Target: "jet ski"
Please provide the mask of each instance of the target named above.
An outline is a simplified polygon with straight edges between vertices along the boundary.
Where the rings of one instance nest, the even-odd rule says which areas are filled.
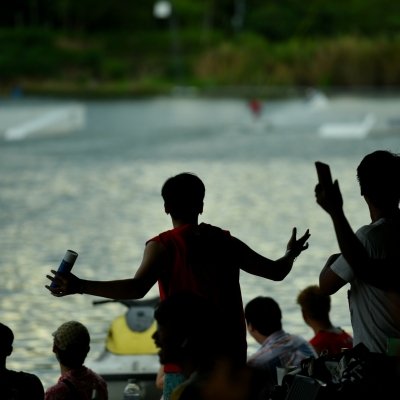
[[[152,336],[156,330],[156,322],[154,318],[154,309],[161,299],[157,297],[146,300],[106,300],[94,301],[92,305],[97,306],[109,303],[121,303],[128,308],[126,313],[114,319],[111,323],[105,343],[105,349],[97,359],[87,366],[103,377],[107,383],[109,400],[121,400],[123,396],[123,391],[129,379],[136,379],[141,391],[141,400],[159,400],[162,394],[155,384],[156,377],[160,366],[158,354],[159,349],[155,346]]]

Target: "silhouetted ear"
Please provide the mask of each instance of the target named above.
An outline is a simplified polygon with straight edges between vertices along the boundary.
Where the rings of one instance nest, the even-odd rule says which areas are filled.
[[[254,329],[251,323],[247,323],[247,326],[248,330],[250,333],[254,331]]]
[[[170,213],[168,206],[167,207],[166,203],[164,203],[164,209],[166,214],[169,215]]]
[[[199,211],[199,214],[202,214],[203,213],[204,203],[205,202],[203,202]]]
[[[13,346],[10,346],[7,356],[10,356],[11,355],[13,350]]]

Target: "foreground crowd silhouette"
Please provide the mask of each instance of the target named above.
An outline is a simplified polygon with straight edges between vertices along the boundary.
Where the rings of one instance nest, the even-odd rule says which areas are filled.
[[[324,398],[351,398],[356,375],[361,377],[361,384],[373,393],[374,388],[380,387],[380,381],[366,376],[373,370],[366,367],[371,364],[385,364],[385,377],[397,374],[396,358],[384,359],[389,339],[400,339],[400,282],[397,278],[399,263],[398,246],[400,242],[400,156],[388,151],[377,151],[364,157],[357,169],[357,178],[369,212],[370,222],[354,233],[345,216],[338,182],[330,183],[320,181],[315,188],[316,201],[331,217],[341,253],[329,256],[319,278],[319,286],[306,287],[297,297],[303,318],[316,334],[310,342],[283,330],[281,309],[276,301],[269,297],[256,297],[243,308],[239,279],[240,270],[268,280],[281,281],[289,274],[297,257],[308,248],[309,230],[299,240],[294,227],[283,257],[272,260],[256,252],[229,232],[208,224],[197,222],[203,211],[205,191],[204,183],[195,174],[183,173],[166,180],[161,190],[165,212],[171,216],[173,228],[154,237],[146,243],[142,262],[134,278],[106,282],[83,280],[71,273],[64,276],[55,271],[46,277],[58,287],[45,286],[56,298],[79,293],[115,299],[142,299],[158,281],[161,302],[154,312],[159,327],[154,335],[164,372],[163,400],[208,399],[284,399],[302,378],[313,379],[327,391]],[[60,326],[54,334],[54,352],[60,364],[61,376],[57,384],[46,391],[45,399],[63,399],[78,392],[81,399],[91,399],[94,386],[100,399],[107,399],[106,383],[95,373],[82,365],[90,348],[87,328],[77,322],[71,321]],[[347,283],[351,285],[349,303],[354,340],[340,328],[333,325],[329,317],[330,297]],[[11,380],[4,377],[14,373],[5,369],[5,358],[11,354],[12,341],[3,324],[0,329],[4,364],[1,379],[5,388]],[[262,347],[247,360],[246,330]],[[287,374],[280,383],[280,367],[298,367],[296,375]],[[37,398],[43,398],[43,386],[36,380]],[[336,363],[335,368],[326,376],[327,362]],[[14,395],[15,387],[10,387],[9,399]],[[29,398],[35,398],[31,391]]]

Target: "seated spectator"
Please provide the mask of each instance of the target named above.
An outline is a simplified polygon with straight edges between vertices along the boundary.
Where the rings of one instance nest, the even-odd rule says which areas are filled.
[[[0,399],[4,400],[19,399],[43,400],[44,394],[43,385],[37,376],[30,373],[13,371],[6,368],[6,358],[12,354],[14,335],[10,328],[0,322]]]
[[[298,296],[297,302],[301,307],[302,313],[304,320],[313,330],[315,335],[310,342],[319,356],[324,349],[328,350],[328,354],[335,354],[340,353],[342,348],[352,349],[353,345],[353,341],[352,337],[339,327],[334,327],[331,322],[329,316],[331,300],[329,295],[322,294],[318,285],[306,287]]]
[[[80,323],[75,321],[70,321],[63,324],[53,333],[54,339],[53,350],[60,365],[61,375],[57,384],[46,390],[45,400],[77,399],[84,400],[91,400],[94,387],[100,395],[101,400],[108,400],[107,383],[97,374],[83,365],[90,348],[90,336],[86,327]]]
[[[153,337],[157,346],[161,348],[159,355],[161,364],[173,364],[180,368],[186,380],[172,392],[170,400],[201,399],[200,387],[205,374],[213,368],[215,360],[223,353],[222,332],[218,327],[220,323],[219,314],[212,302],[200,296],[188,291],[183,291],[174,294],[162,301],[155,311],[155,318],[158,324],[158,328]]]
[[[261,346],[257,352],[249,358],[248,365],[255,368],[263,370],[266,374],[267,385],[265,391],[271,390],[277,383],[277,376],[276,367],[283,366],[300,366],[300,362],[304,359],[311,356],[316,356],[314,349],[306,340],[299,336],[291,335],[283,330],[281,321],[282,317],[281,311],[279,306],[272,298],[260,296],[250,301],[245,308],[245,316],[249,333]]]

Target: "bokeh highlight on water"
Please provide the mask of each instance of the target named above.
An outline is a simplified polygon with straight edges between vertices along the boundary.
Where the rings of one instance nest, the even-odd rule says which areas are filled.
[[[309,228],[311,233],[310,248],[298,258],[290,275],[282,282],[272,282],[242,273],[241,282],[244,303],[259,295],[273,296],[282,308],[284,330],[311,338],[312,332],[303,322],[296,298],[299,291],[308,285],[317,283],[319,273],[329,255],[338,251],[331,221],[326,213],[317,206],[314,197],[316,177],[313,161],[319,160],[331,164],[333,177],[339,179],[350,224],[355,228],[370,222],[367,208],[359,193],[355,170],[364,155],[378,149],[398,150],[400,141],[394,136],[353,140],[326,140],[318,137],[312,114],[306,124],[290,124],[292,101],[265,102],[264,122],[253,122],[242,100],[187,100],[160,98],[140,101],[84,102],[88,114],[87,125],[84,131],[65,136],[31,138],[18,142],[0,142],[0,270],[0,321],[10,326],[15,333],[14,352],[7,362],[8,368],[36,373],[46,388],[55,383],[59,375],[58,365],[52,352],[52,332],[66,320],[77,320],[88,326],[92,339],[89,361],[100,355],[110,320],[124,312],[124,306],[115,304],[93,307],[91,295],[52,298],[44,287],[48,270],[57,268],[66,250],[71,248],[80,254],[73,271],[81,278],[107,280],[132,277],[139,266],[146,240],[171,227],[170,218],[164,214],[160,190],[162,183],[171,175],[185,171],[195,172],[204,180],[206,187],[205,207],[201,220],[226,229],[265,256],[275,259],[283,255],[293,227],[297,226],[299,235]],[[351,332],[346,295],[346,287],[332,297],[332,322]],[[272,129],[267,120],[277,112],[284,117],[286,108],[289,123],[281,129]],[[258,346],[250,337],[250,353]],[[27,104],[41,104],[45,100],[28,100]],[[157,288],[153,287],[148,296],[158,295]],[[10,107],[9,101],[1,101],[0,107]]]

